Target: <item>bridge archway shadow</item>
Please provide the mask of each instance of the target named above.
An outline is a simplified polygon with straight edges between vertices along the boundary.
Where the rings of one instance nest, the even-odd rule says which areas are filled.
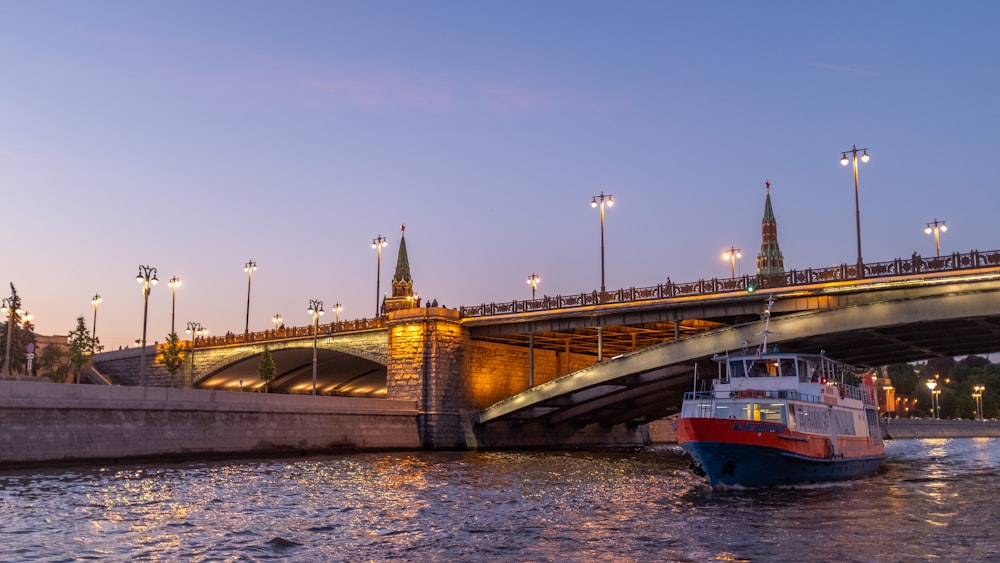
[[[386,398],[387,371],[385,363],[374,356],[368,357],[337,349],[317,348],[317,361],[316,394],[321,395],[372,397]],[[273,393],[310,394],[312,390],[312,367],[313,349],[310,343],[270,350],[276,369],[268,391]],[[255,350],[237,357],[226,359],[218,365],[210,367],[195,380],[195,387],[205,389],[219,389],[264,392],[264,382],[259,379],[257,370],[263,350]]]

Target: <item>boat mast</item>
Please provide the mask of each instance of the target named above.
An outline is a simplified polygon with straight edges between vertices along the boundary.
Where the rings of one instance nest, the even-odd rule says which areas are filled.
[[[771,316],[771,311],[774,301],[774,295],[769,295],[763,315],[765,323],[765,327],[761,334],[763,335],[762,339],[762,343],[757,355],[767,352],[767,340],[769,332],[769,323]]]

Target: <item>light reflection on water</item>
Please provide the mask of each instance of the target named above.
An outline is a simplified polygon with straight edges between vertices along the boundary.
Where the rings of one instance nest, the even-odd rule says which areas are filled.
[[[1000,442],[981,440],[904,440],[888,442],[889,459],[881,475],[861,481],[753,491],[712,492],[690,472],[678,449],[668,447],[628,452],[431,452],[362,454],[311,458],[10,471],[0,471],[0,561],[144,560],[163,561],[306,561],[387,560],[444,561],[758,561],[838,560],[843,561],[987,561],[1000,557],[992,531],[1000,521],[994,500],[1000,488]]]

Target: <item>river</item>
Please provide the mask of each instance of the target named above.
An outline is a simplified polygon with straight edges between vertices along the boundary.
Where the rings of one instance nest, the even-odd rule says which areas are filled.
[[[889,440],[887,460],[880,475],[851,482],[760,490],[714,492],[689,471],[677,448],[666,446],[637,451],[541,452],[430,452],[374,453],[289,459],[144,464],[0,471],[0,560],[5,561],[552,561],[1000,561],[1000,545],[996,530],[1000,520],[1000,439]]]

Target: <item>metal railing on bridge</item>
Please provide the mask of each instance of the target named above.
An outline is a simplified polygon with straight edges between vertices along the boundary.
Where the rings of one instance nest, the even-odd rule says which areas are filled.
[[[309,337],[313,335],[313,325],[299,327],[281,327],[264,331],[241,334],[228,333],[224,335],[200,336],[196,339],[195,347],[207,347],[257,343]],[[334,333],[380,329],[386,327],[386,318],[370,318],[338,321],[318,326],[317,335],[322,336],[327,336]]]
[[[479,317],[609,304],[636,302],[677,297],[702,296],[721,293],[806,285],[828,282],[918,274],[922,273],[955,271],[1000,265],[1000,250],[982,251],[975,250],[968,253],[955,253],[945,256],[924,258],[915,253],[911,258],[866,264],[860,266],[844,264],[827,268],[796,270],[788,270],[784,274],[766,275],[745,275],[735,278],[700,280],[695,282],[675,283],[668,278],[665,283],[643,288],[627,288],[601,293],[596,291],[565,296],[545,296],[538,299],[484,304],[477,306],[461,307],[461,317]]]

